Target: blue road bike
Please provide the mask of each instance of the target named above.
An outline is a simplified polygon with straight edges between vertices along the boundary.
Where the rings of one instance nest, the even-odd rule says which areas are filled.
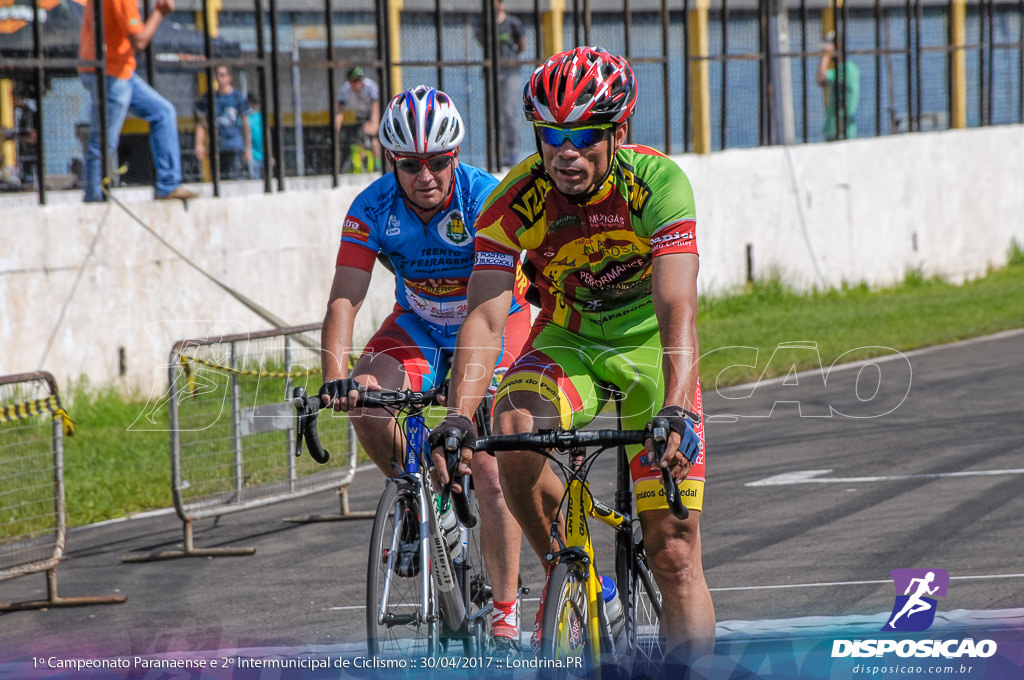
[[[452,641],[462,642],[464,655],[476,658],[484,653],[489,634],[492,605],[491,589],[480,546],[475,494],[469,476],[461,478],[463,493],[453,494],[449,485],[436,491],[428,473],[432,464],[424,408],[437,403],[446,386],[423,391],[360,391],[356,407],[380,407],[391,413],[405,438],[405,461],[394,461],[402,472],[387,481],[377,506],[368,554],[366,601],[366,633],[368,653],[373,656],[399,658],[433,657],[447,652]],[[297,388],[293,397],[298,413],[297,456],[303,440],[313,459],[324,464],[330,458],[317,437],[316,419],[322,403],[319,396],[308,397],[303,388]],[[478,431],[489,434],[489,399],[475,413]],[[458,450],[448,455],[449,479],[453,479]]]

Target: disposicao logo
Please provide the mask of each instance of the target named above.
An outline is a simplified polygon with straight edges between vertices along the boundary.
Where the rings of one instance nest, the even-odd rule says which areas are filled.
[[[893,578],[896,594],[895,600],[891,615],[880,631],[919,632],[927,630],[933,623],[937,607],[936,597],[946,597],[949,581],[949,573],[941,569],[895,569],[890,572]]]
[[[934,622],[937,606],[936,597],[946,597],[949,581],[949,573],[940,569],[895,569],[890,572],[893,578],[896,594],[892,611],[880,632],[914,633],[927,630]],[[997,652],[997,643],[992,640],[976,641],[970,637],[963,639],[879,639],[833,640],[832,658],[845,657],[881,657],[894,652],[898,657],[989,658]]]

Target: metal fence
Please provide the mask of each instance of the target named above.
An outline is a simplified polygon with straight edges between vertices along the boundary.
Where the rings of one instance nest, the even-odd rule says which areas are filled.
[[[631,139],[677,154],[772,144],[822,141],[827,97],[843,98],[816,83],[824,35],[832,30],[841,38],[841,55],[860,71],[857,136],[878,136],[908,132],[1024,122],[1024,1],[1007,0],[571,0],[560,12],[537,0],[506,0],[507,10],[524,24],[526,48],[518,63],[498,60],[496,31],[476,29],[494,24],[492,0],[323,0],[322,4],[284,0],[235,4],[217,13],[196,0],[164,19],[183,34],[150,44],[141,72],[178,107],[186,181],[199,181],[207,176],[192,151],[195,99],[213,95],[204,87],[217,64],[235,68],[239,90],[258,92],[263,102],[265,157],[278,159],[271,170],[277,191],[286,189],[286,177],[329,175],[337,185],[341,163],[334,105],[346,70],[357,64],[381,84],[382,97],[419,82],[437,85],[453,96],[469,124],[461,155],[466,162],[498,170],[499,66],[518,67],[521,77],[551,52],[578,44],[597,44],[631,59],[640,84],[640,107],[632,122]],[[10,141],[33,166],[28,184],[45,203],[45,177],[72,164],[82,139],[81,119],[68,109],[85,105],[74,72],[76,50],[48,24],[28,22],[31,38],[15,51],[0,33],[0,78],[14,84],[12,95],[40,134],[35,141]],[[126,183],[151,182],[146,137],[130,125],[122,139],[122,154],[131,158]],[[524,153],[530,151],[532,135],[523,121]],[[211,168],[215,195],[219,194],[217,167]],[[263,189],[274,190],[268,171]],[[13,0],[28,7],[39,1]],[[5,107],[0,86],[0,114]]]
[[[316,463],[307,455],[296,457],[295,409],[291,399],[294,388],[302,386],[315,395],[321,383],[319,344],[320,323],[256,333],[177,341],[170,353],[168,395],[172,497],[177,514],[184,524],[184,550],[125,556],[124,561],[133,562],[182,557],[253,554],[254,548],[196,549],[193,537],[193,520],[244,510],[334,488],[340,489],[340,515],[309,519],[346,519],[371,517],[372,513],[352,513],[348,507],[347,487],[354,477],[357,459],[356,437],[345,416],[328,411],[319,420],[319,435],[332,456],[327,466]]]
[[[0,604],[0,612],[4,611],[125,602],[124,596],[64,598],[58,595],[56,570],[64,554],[66,545],[66,513],[64,485],[63,439],[66,429],[70,434],[73,424],[61,404],[55,380],[49,373],[36,372],[0,377],[0,514],[0,581],[46,571],[48,599]]]

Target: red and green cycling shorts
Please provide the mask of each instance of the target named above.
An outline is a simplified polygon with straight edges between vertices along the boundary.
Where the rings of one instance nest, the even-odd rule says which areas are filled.
[[[455,333],[443,334],[433,327],[423,322],[419,317],[396,304],[392,312],[364,347],[363,354],[371,353],[390,356],[400,363],[408,378],[411,390],[426,390],[438,385],[448,374],[456,340]],[[502,353],[495,368],[491,388],[493,392],[506,370],[520,351],[530,332],[530,309],[524,308],[510,314],[504,331]]]
[[[633,335],[612,341],[587,338],[555,325],[537,323],[520,356],[508,370],[498,389],[496,402],[515,392],[526,390],[537,392],[556,406],[562,427],[584,427],[596,417],[608,400],[608,391],[603,385],[612,384],[622,393],[620,426],[624,429],[643,429],[651,418],[662,408],[664,399],[664,381],[662,367],[662,348],[657,328],[651,333]],[[628,448],[637,512],[666,508],[660,467],[649,458],[641,445]],[[686,478],[679,486],[682,502],[691,510],[702,511],[705,479],[704,429],[701,392],[698,380],[691,408],[700,417],[694,428],[701,441],[701,452]]]

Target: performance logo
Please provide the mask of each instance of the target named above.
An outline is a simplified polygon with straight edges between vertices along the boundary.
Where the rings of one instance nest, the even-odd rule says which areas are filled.
[[[945,597],[949,582],[949,574],[943,569],[895,569],[890,572],[893,578],[896,594],[894,606],[886,624],[880,631],[919,632],[927,630],[933,623],[937,608],[937,597]]]

